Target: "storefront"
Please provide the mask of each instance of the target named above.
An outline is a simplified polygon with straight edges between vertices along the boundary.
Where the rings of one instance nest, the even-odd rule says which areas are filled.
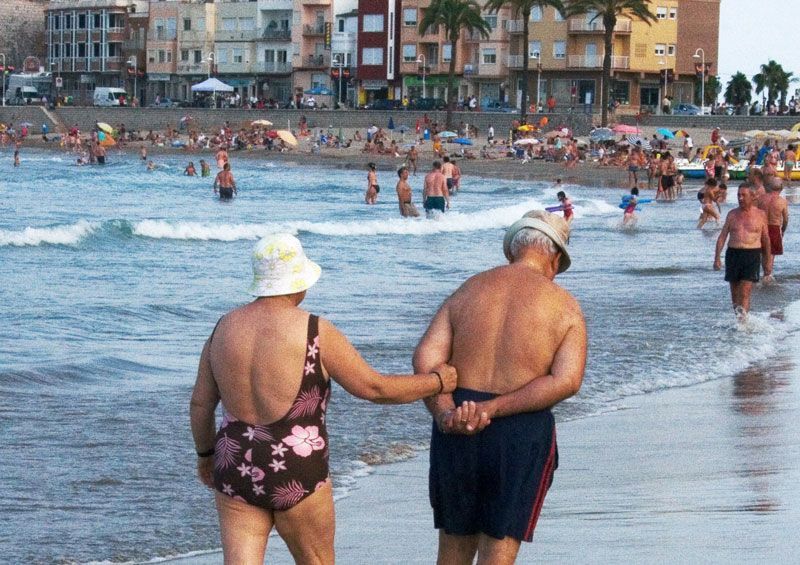
[[[407,75],[403,77],[403,94],[411,99],[420,98],[436,98],[447,99],[447,89],[448,75],[432,75],[423,77],[422,75]],[[454,77],[453,87],[457,92],[461,81],[460,76]]]

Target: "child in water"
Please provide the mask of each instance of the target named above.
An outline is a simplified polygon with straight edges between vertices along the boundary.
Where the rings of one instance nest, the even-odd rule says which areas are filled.
[[[147,170],[149,171],[153,171],[156,169],[156,165],[151,159],[147,164]]]
[[[210,166],[205,160],[201,159],[200,161],[201,171],[201,175],[202,177],[206,177],[210,176]]]
[[[20,165],[20,163],[19,150],[15,150],[14,155],[14,159],[13,166],[15,167],[19,167]]]
[[[557,193],[557,197],[561,205],[563,211],[564,217],[568,224],[571,224],[573,217],[573,207],[570,199],[566,195],[564,191],[560,191]]]
[[[625,204],[623,220],[623,225],[634,224],[636,223],[637,219],[635,212],[638,202],[639,189],[635,187],[630,190],[630,198],[623,202]]]
[[[196,176],[196,170],[194,164],[190,161],[187,167],[185,168],[184,173],[185,176],[192,176],[190,177]]]

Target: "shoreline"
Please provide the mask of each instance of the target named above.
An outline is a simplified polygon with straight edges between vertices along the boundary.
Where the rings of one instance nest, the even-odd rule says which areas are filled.
[[[792,558],[800,548],[793,526],[800,517],[800,501],[795,493],[800,474],[800,446],[794,436],[794,420],[800,405],[800,356],[792,351],[800,342],[797,332],[784,341],[786,353],[767,366],[753,367],[734,375],[694,385],[626,398],[609,413],[558,423],[560,463],[531,544],[522,543],[517,562],[634,563],[694,563],[777,562]],[[343,563],[434,563],[438,541],[427,496],[427,450],[411,460],[378,467],[359,481],[351,495],[336,502],[337,527],[336,542],[337,559]],[[280,537],[270,537],[265,563],[290,565],[293,561]],[[166,560],[178,564],[218,565],[223,561],[221,551]]]

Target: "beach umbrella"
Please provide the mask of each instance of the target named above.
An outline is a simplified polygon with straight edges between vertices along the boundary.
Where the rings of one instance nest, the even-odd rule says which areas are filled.
[[[465,138],[455,138],[450,142],[462,145],[473,145],[473,141],[469,139]]]
[[[787,139],[791,136],[793,132],[789,130],[783,129],[775,131],[776,136],[778,136],[782,139]]]
[[[796,132],[800,131],[800,122],[799,122],[795,124],[791,129],[792,132]]]
[[[111,147],[115,145],[116,145],[116,143],[114,139],[109,135],[107,135],[104,139],[100,140],[99,141],[99,145],[100,145],[104,147]]]
[[[641,134],[642,132],[638,127],[625,124],[616,124],[612,130],[614,132],[620,134]]]
[[[266,133],[267,138],[274,139],[278,137],[278,134],[276,130],[271,130]]]
[[[109,134],[113,134],[114,129],[113,128],[113,127],[106,123],[102,122],[97,122],[96,127],[100,130]]]
[[[393,130],[395,129],[395,125],[392,117],[390,115],[388,122],[387,129],[389,130]]]
[[[549,131],[545,135],[548,139],[552,139],[558,137],[570,137],[572,132],[567,128],[558,129]]]
[[[527,132],[532,131],[536,128],[535,127],[528,124],[523,124],[517,128],[518,131]]]
[[[584,137],[583,136],[575,138],[576,144],[579,147],[585,147],[589,145],[590,141],[589,137]]]
[[[455,138],[459,136],[455,133],[450,131],[445,131],[438,134],[440,138],[446,139],[447,138]]]
[[[745,137],[746,138],[738,138],[731,141],[727,143],[726,147],[731,149],[740,148],[745,146],[750,143],[750,139]]]
[[[273,125],[273,123],[265,119],[259,119],[251,122],[252,127],[253,126],[261,126],[268,127]]]
[[[786,138],[787,141],[795,141],[800,140],[800,131],[792,131]]]
[[[286,130],[277,130],[276,132],[277,136],[287,144],[294,147],[298,146],[298,141],[294,135],[290,131]]]
[[[589,138],[593,141],[597,142],[610,140],[614,138],[614,132],[609,128],[596,128],[590,133]]]
[[[764,131],[756,129],[757,130],[749,130],[743,133],[747,137],[756,139],[757,138],[764,138],[766,135]]]
[[[514,145],[520,146],[531,145],[535,145],[541,143],[541,141],[535,138],[523,138],[525,139],[520,139],[514,142]]]
[[[685,130],[681,129],[673,132],[676,137],[689,137],[689,133]]]
[[[675,138],[675,134],[671,131],[666,128],[659,128],[656,132],[657,134],[662,136],[668,139],[673,139]]]
[[[304,94],[313,95],[321,95],[330,96],[334,94],[329,88],[322,86],[318,86],[304,91]]]
[[[634,146],[636,145],[649,146],[647,140],[640,135],[626,135],[626,139],[630,144]]]

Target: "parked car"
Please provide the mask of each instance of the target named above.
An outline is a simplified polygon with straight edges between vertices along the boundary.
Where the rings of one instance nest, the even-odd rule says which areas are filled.
[[[156,108],[169,108],[178,107],[178,102],[173,100],[165,97],[160,99],[157,105],[155,102],[151,103],[149,107]]]
[[[394,110],[401,109],[402,105],[401,100],[375,99],[364,107],[365,109],[382,110]]]
[[[699,107],[695,105],[691,104],[684,103],[680,103],[672,109],[672,114],[677,115],[700,115],[701,111]]]
[[[438,98],[420,98],[412,101],[410,107],[415,110],[429,111],[436,110],[443,110],[447,108],[447,103],[444,99]]]

